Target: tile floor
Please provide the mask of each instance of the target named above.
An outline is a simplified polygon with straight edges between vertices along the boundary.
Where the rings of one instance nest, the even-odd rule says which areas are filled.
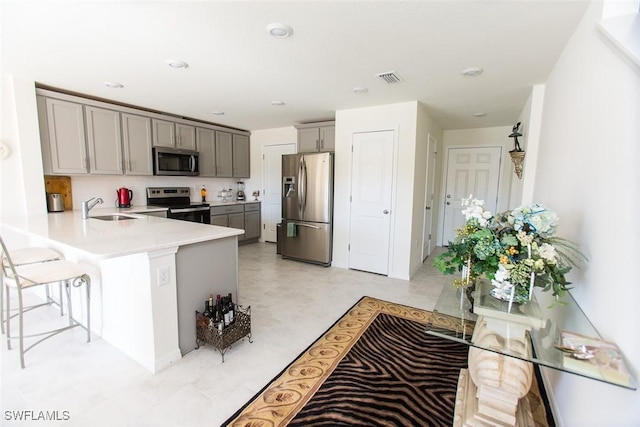
[[[373,274],[331,267],[327,268],[279,258],[274,244],[259,243],[240,247],[240,303],[251,306],[253,343],[245,341],[235,345],[227,352],[224,364],[216,351],[207,346],[190,352],[178,362],[160,373],[153,375],[96,335],[90,344],[85,343],[84,330],[77,328],[42,343],[26,355],[27,368],[21,371],[17,352],[8,350],[4,338],[0,355],[1,367],[0,425],[77,426],[173,426],[213,426],[220,425],[285,367],[361,297],[365,295],[425,309],[433,309],[443,285],[450,282],[451,277],[442,276],[428,259],[410,282]],[[13,411],[26,411],[38,416],[41,411],[56,411],[59,418],[69,418],[62,421],[15,421]],[[55,307],[31,314],[31,321],[61,321]]]

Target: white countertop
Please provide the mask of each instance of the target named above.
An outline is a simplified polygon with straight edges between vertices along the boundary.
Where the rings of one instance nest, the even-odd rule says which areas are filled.
[[[82,219],[81,210],[69,211],[29,216],[4,220],[2,225],[34,237],[41,238],[79,250],[97,258],[109,258],[185,245],[224,238],[242,234],[244,230],[143,215],[135,212],[146,212],[167,210],[162,208],[157,209],[141,206],[127,209],[105,208],[95,208],[90,211],[88,220]],[[128,220],[108,221],[92,218],[114,213],[119,213],[136,218]]]

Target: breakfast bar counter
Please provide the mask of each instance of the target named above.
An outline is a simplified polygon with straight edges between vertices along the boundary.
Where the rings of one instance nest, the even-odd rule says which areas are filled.
[[[126,209],[103,208],[90,210],[89,219],[83,219],[79,210],[12,218],[3,218],[0,231],[10,247],[31,246],[43,246],[58,250],[69,260],[84,264],[91,277],[91,331],[113,345],[154,373],[170,365],[196,346],[194,316],[195,310],[201,310],[210,293],[232,294],[237,301],[238,277],[237,236],[242,234],[243,230],[198,223],[161,218],[140,213],[149,209]],[[74,297],[74,316],[84,323],[86,310],[75,310],[83,305],[79,289]]]

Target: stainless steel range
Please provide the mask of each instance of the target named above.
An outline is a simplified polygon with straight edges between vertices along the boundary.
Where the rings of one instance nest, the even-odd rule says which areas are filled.
[[[150,187],[146,189],[147,199],[147,206],[168,207],[167,218],[210,224],[210,209],[209,204],[198,202],[191,202],[189,187]]]

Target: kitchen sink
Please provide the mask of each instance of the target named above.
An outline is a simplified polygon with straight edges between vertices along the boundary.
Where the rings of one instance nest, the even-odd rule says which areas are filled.
[[[110,214],[112,215],[91,216],[90,218],[107,221],[111,221],[128,220],[138,219],[139,218],[135,217],[119,214]]]

